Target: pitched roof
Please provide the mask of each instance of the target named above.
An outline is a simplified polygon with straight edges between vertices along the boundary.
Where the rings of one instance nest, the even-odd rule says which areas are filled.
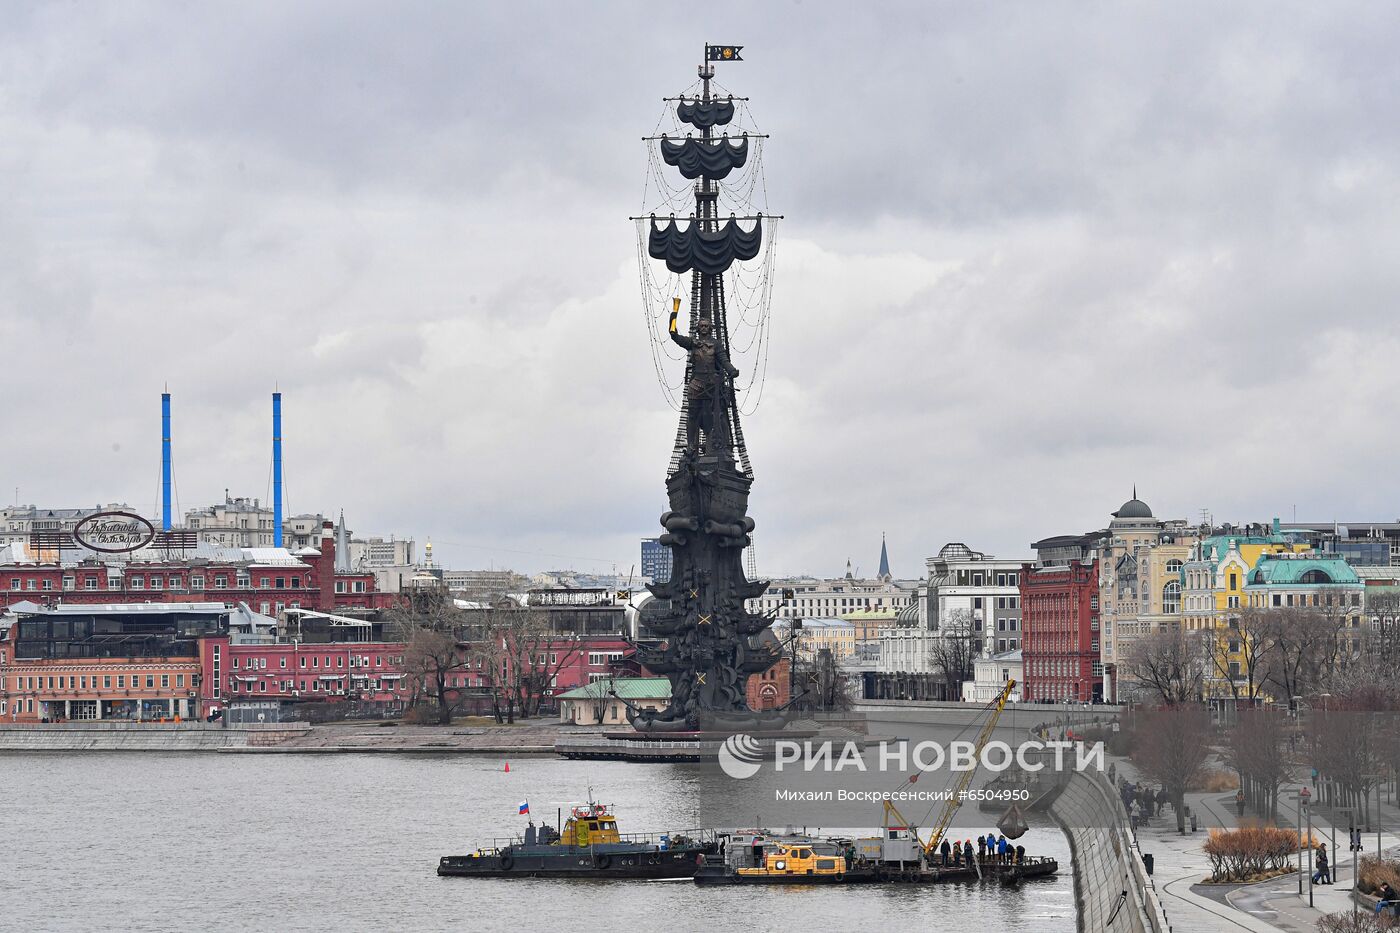
[[[568,691],[558,696],[558,700],[594,700],[606,697],[615,692],[620,697],[627,699],[652,699],[669,698],[671,694],[671,686],[668,678],[630,678],[600,679],[583,686]]]
[[[1314,584],[1329,584],[1355,585],[1361,583],[1357,573],[1345,559],[1340,557],[1306,557],[1274,558],[1264,555],[1249,576],[1247,585]],[[1314,577],[1304,580],[1304,576],[1315,571]]]

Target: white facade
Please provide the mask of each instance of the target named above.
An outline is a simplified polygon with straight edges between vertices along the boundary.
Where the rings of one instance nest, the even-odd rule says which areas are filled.
[[[30,535],[36,532],[71,532],[81,520],[92,514],[103,511],[134,511],[130,505],[115,503],[87,508],[45,509],[32,505],[0,507],[0,546],[15,543],[27,546],[30,542]]]
[[[1021,609],[1019,583],[1021,568],[1029,559],[999,559],[992,555],[975,551],[960,543],[949,543],[942,548],[937,556],[926,560],[928,576],[919,598],[919,622],[921,627],[933,631],[960,619],[969,620],[981,654],[985,657],[1019,649],[1021,645]]]
[[[1005,686],[1007,680],[1014,679],[1017,685],[1012,691],[1009,698],[1010,702],[1019,702],[1021,698],[1021,686],[1024,682],[1024,667],[1021,650],[998,654],[991,657],[979,659],[974,662],[974,680],[963,682],[963,702],[985,704],[995,700]]]
[[[881,632],[879,642],[879,668],[880,672],[930,674],[938,672],[934,648],[940,635],[920,628],[896,627]]]
[[[856,579],[850,575],[838,579],[794,578],[773,580],[765,594],[745,602],[748,611],[774,614],[778,618],[838,618],[861,610],[886,609],[897,611],[912,604],[919,584],[913,581],[888,581]],[[793,590],[793,599],[783,600],[783,590]]]
[[[415,541],[411,538],[404,538],[373,536],[361,538],[352,538],[349,543],[349,558],[350,566],[356,569],[363,569],[401,567],[412,567],[415,562]]]
[[[197,532],[199,541],[214,545],[249,548],[274,546],[275,526],[273,508],[262,504],[259,498],[233,497],[226,496],[225,502],[200,509],[188,510],[185,514],[185,528]],[[320,547],[324,518],[318,514],[302,514],[283,519],[283,546],[293,550],[308,547]]]

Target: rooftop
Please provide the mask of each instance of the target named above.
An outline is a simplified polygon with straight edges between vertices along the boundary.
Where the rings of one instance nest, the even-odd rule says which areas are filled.
[[[609,696],[613,693],[624,699],[654,699],[669,698],[671,694],[670,680],[666,678],[652,677],[654,678],[603,678],[558,695],[557,700],[581,700],[598,699]]]

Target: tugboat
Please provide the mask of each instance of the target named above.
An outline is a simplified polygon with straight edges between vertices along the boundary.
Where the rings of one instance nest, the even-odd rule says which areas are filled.
[[[573,808],[561,831],[546,824],[538,827],[531,823],[520,840],[496,840],[494,844],[467,855],[442,856],[436,871],[441,876],[565,878],[654,879],[689,878],[715,849],[714,843],[680,834],[620,834],[610,807],[591,801],[587,805]]]

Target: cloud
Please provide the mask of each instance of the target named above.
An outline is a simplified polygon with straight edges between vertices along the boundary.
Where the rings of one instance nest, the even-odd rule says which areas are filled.
[[[1087,10],[1073,5],[873,4],[860,8],[808,2],[717,7],[747,52],[720,80],[746,96],[766,133],[767,193],[783,221],[763,403],[744,424],[755,463],[759,566],[767,572],[873,569],[885,531],[897,573],[912,574],[948,539],[1010,557],[1041,536],[1101,526],[1134,484],[1159,515],[1258,521],[1276,514],[1342,521],[1396,516],[1389,398],[1395,396],[1397,129],[1388,117],[1400,72],[1389,47],[1400,13],[1389,8],[1186,4]],[[638,297],[632,228],[661,97],[692,82],[699,43],[686,10],[631,3],[576,9],[541,3],[479,7],[336,4],[249,8],[128,4],[89,10],[42,5],[17,9],[0,38],[0,305],[12,456],[6,478],[23,500],[58,505],[118,499],[153,508],[159,462],[157,395],[167,381],[175,395],[177,482],[183,507],[269,491],[268,392],[284,391],[292,508],[346,513],[358,531],[431,536],[450,565],[630,567],[639,537],[656,533],[675,420],[657,383]]]

